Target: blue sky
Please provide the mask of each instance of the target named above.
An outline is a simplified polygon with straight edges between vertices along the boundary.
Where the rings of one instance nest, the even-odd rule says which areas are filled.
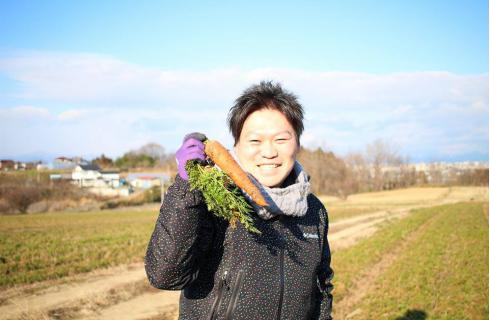
[[[379,138],[387,139],[414,161],[488,160],[488,2],[484,1],[218,1],[70,1],[2,1],[0,8],[0,157],[31,157],[41,155],[81,155],[90,157],[104,152],[114,157],[148,142],[158,142],[173,152],[186,132],[199,130],[230,145],[231,141],[225,125],[226,114],[233,101],[246,87],[263,79],[278,81],[298,95],[306,110],[306,128],[302,143],[308,147],[323,147],[342,155],[352,151],[360,151],[369,143]]]

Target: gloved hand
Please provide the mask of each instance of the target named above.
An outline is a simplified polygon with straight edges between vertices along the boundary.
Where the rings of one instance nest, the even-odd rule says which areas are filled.
[[[176,157],[178,169],[178,173],[183,180],[188,180],[188,175],[185,169],[186,161],[194,159],[205,160],[206,156],[204,152],[204,146],[203,142],[207,139],[205,135],[201,133],[195,132],[186,135],[183,140],[183,143],[176,153]]]

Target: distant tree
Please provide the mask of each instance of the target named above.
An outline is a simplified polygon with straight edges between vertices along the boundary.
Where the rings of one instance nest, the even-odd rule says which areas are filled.
[[[51,182],[48,174],[43,178],[38,179],[31,175],[17,173],[7,174],[0,173],[0,213],[14,213],[16,212],[25,213],[30,205],[42,200],[51,200],[55,201],[68,199],[77,200],[83,197],[91,197],[92,195],[84,192],[79,188],[68,182],[64,181]]]
[[[441,171],[436,164],[433,163],[429,165],[429,173],[428,182],[432,185],[442,185],[444,181],[444,179],[443,175]]]
[[[325,194],[336,195],[341,197],[345,197],[353,191],[351,174],[344,161],[332,152],[323,150],[319,148],[313,151],[305,148],[301,148],[298,158],[299,162],[303,165],[306,171],[312,177],[310,182],[313,192],[320,194]]]
[[[14,208],[18,210],[22,213],[26,213],[28,206],[38,201],[42,198],[42,189],[35,185],[32,186],[21,186],[23,187],[18,186],[8,189],[5,193],[6,199],[8,199],[9,204]]]
[[[474,181],[474,185],[484,186],[488,186],[489,184],[489,169],[487,168],[483,168],[481,169],[477,169],[474,171],[474,175],[475,177],[473,183]]]
[[[350,184],[353,193],[369,191],[370,177],[370,172],[369,167],[364,156],[360,153],[348,153],[344,158],[345,163],[351,172],[350,177],[349,186]]]
[[[138,149],[132,152],[138,155],[146,155],[156,160],[160,160],[166,158],[166,155],[164,147],[156,143],[149,143],[144,145]]]
[[[399,153],[396,147],[386,141],[381,139],[377,139],[372,143],[368,144],[366,148],[366,160],[370,167],[370,173],[371,181],[370,185],[372,190],[376,190],[391,189],[397,186],[396,178],[400,176],[404,163],[403,158]]]
[[[114,166],[113,160],[112,159],[107,157],[103,154],[101,156],[96,158],[92,160],[92,164],[96,164],[97,165],[101,168],[109,168]]]
[[[489,182],[489,172],[488,168],[480,169],[465,170],[458,175],[454,182],[454,184],[459,185],[468,185],[483,186],[487,186]]]
[[[157,166],[163,170],[171,172],[176,172],[177,170],[175,162],[174,154],[168,154],[165,152],[165,148],[158,144],[154,143],[149,143],[135,150],[130,151],[126,153],[121,157],[116,159],[115,163],[117,167],[124,169],[140,167],[155,167]]]
[[[157,161],[157,160],[145,154],[135,154],[131,152],[127,152],[129,153],[125,153],[121,158],[116,159],[115,163],[118,168],[125,169],[140,167],[154,167]]]
[[[416,174],[416,180],[415,184],[418,185],[427,185],[428,183],[428,178],[425,172],[423,171],[418,171]]]

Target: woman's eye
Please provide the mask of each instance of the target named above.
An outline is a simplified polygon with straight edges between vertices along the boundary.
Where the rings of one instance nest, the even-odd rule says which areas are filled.
[[[256,139],[252,139],[248,141],[251,143],[259,143],[260,141]]]

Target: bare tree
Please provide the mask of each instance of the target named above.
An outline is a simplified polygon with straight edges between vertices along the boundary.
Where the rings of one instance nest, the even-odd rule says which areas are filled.
[[[348,185],[351,185],[352,193],[356,193],[360,192],[369,191],[370,176],[370,172],[369,167],[365,158],[361,153],[352,152],[348,154],[344,157],[344,161],[351,172],[350,177],[351,181],[348,182]]]
[[[138,149],[132,152],[135,154],[140,155],[142,155],[141,154],[149,156],[157,160],[162,159],[160,158],[165,158],[166,156],[165,148],[162,146],[156,143],[149,143],[144,145]]]
[[[377,139],[372,143],[367,145],[366,150],[366,160],[370,167],[371,186],[372,190],[379,190],[396,188],[398,183],[397,180],[401,175],[402,168],[404,164],[403,158],[399,153],[398,148],[386,141],[381,139]]]
[[[344,197],[353,192],[354,188],[350,185],[352,181],[351,172],[342,159],[338,157],[332,152],[323,150],[319,148],[314,151],[302,148],[298,156],[298,159],[305,168],[306,172],[312,177],[310,183],[314,192],[321,194],[329,194]]]

